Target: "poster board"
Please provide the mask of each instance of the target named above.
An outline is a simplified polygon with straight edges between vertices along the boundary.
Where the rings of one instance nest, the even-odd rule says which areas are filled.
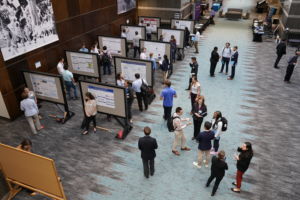
[[[0,90],[0,117],[4,117],[5,118],[10,119],[10,118],[6,105],[1,92]]]
[[[114,57],[115,70],[116,74],[121,73],[124,77],[124,79],[130,81],[135,81],[136,79],[134,74],[139,73],[141,78],[145,80],[149,84],[147,85],[152,86],[154,85],[153,76],[153,69],[152,62],[149,60],[134,59],[121,57]]]
[[[125,25],[121,25],[120,28],[120,35],[123,29],[125,29],[127,33],[127,42],[133,42],[133,39],[135,35],[136,30],[141,37],[141,39],[147,39],[145,38],[146,34],[146,30],[144,26],[133,26]]]
[[[20,183],[24,187],[29,186],[30,189],[33,188],[38,192],[47,196],[52,195],[53,198],[61,200],[66,199],[61,183],[59,180],[57,172],[54,161],[51,159],[22,150],[6,145],[0,143],[0,165],[5,175],[6,179],[8,179],[14,183]]]
[[[23,74],[26,86],[31,90],[35,92],[37,98],[43,100],[52,102],[60,104],[66,104],[66,101],[62,78],[61,76],[57,75],[39,72],[25,71],[23,71]]]
[[[66,50],[65,52],[67,60],[68,66],[68,70],[75,74],[92,77],[99,78],[100,76],[100,72],[98,64],[98,55],[94,53],[90,53],[73,51],[68,51]]]
[[[80,87],[81,93],[82,95],[86,93],[86,92],[90,92],[95,96],[97,104],[97,111],[101,113],[108,114],[127,119],[128,114],[127,109],[126,93],[125,88],[101,83],[94,83],[86,81],[80,81]],[[83,96],[82,99],[84,99]]]
[[[106,46],[108,51],[109,51],[112,56],[121,56],[125,57],[127,56],[126,47],[126,38],[118,37],[112,37],[102,36],[98,36],[99,48],[102,49],[103,49],[103,46]]]
[[[143,26],[147,26],[147,24],[150,24],[150,26],[152,29],[152,33],[157,33],[157,28],[161,27],[160,26],[161,20],[161,18],[157,17],[151,17],[143,16],[139,16],[139,24],[142,24]],[[143,24],[142,22],[143,20]]]
[[[160,42],[154,41],[140,40],[140,46],[143,50],[145,47],[148,53],[147,54],[153,53],[153,58],[155,58],[157,62],[160,60],[162,60],[164,55],[167,55],[169,59],[171,56],[171,46],[169,42]]]
[[[173,28],[175,25],[177,30],[178,29],[184,30],[186,26],[192,34],[194,31],[195,22],[192,20],[176,19],[171,19],[171,27]]]
[[[174,29],[168,29],[158,28],[157,38],[159,38],[161,34],[162,36],[163,34],[163,41],[165,42],[169,42],[171,38],[171,35],[175,35],[174,36],[176,40],[177,46],[177,48],[184,48],[184,30]]]

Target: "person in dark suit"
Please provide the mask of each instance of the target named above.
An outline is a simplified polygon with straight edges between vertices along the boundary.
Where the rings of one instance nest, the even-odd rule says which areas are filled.
[[[193,141],[196,138],[200,132],[201,127],[204,117],[207,116],[207,108],[205,104],[205,101],[204,96],[199,96],[193,106],[192,112],[193,116],[194,130],[194,134],[192,138]]]
[[[189,81],[189,85],[187,89],[185,90],[190,90],[191,83],[192,81],[192,77],[195,76],[197,78],[198,71],[199,65],[198,65],[196,57],[192,57],[191,59],[192,63],[190,63],[191,71],[191,73]]]
[[[282,59],[282,56],[286,54],[286,44],[285,39],[282,39],[280,43],[278,44],[276,48],[277,58],[274,65],[274,68],[278,69],[279,68],[278,66],[278,62],[279,64],[281,57]]]
[[[233,52],[231,57],[232,67],[231,74],[228,78],[228,80],[233,80],[235,75],[235,69],[238,62],[238,60],[239,54],[237,50],[239,48],[236,46],[233,47]]]
[[[286,83],[290,83],[290,79],[294,70],[295,67],[297,63],[297,60],[300,54],[300,50],[296,50],[295,55],[289,59],[288,64],[286,71],[286,74],[284,80]]]
[[[143,162],[144,172],[144,176],[147,178],[149,178],[149,170],[152,177],[154,174],[154,159],[156,156],[155,149],[159,148],[158,147],[157,143],[155,138],[150,137],[151,129],[148,127],[144,127],[144,132],[145,136],[140,138],[138,142],[138,147],[141,151],[141,157]]]
[[[214,180],[212,179],[216,179],[211,195],[212,196],[214,196],[217,190],[219,185],[225,174],[225,170],[228,170],[228,166],[226,162],[225,161],[225,152],[223,151],[219,151],[218,156],[219,157],[213,156],[212,161],[211,170],[211,174],[207,181],[206,186],[207,187],[209,187],[210,183]]]
[[[214,49],[211,53],[210,64],[211,62],[210,69],[210,76],[213,77],[215,76],[215,69],[218,62],[220,58],[220,57],[218,53],[218,47],[214,47]]]

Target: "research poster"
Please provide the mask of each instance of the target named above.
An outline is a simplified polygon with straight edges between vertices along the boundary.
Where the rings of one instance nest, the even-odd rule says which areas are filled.
[[[51,0],[0,0],[0,46],[3,57],[5,61],[26,53],[33,50],[46,45],[54,42],[59,39],[57,34]]]
[[[112,89],[103,88],[100,86],[93,86],[89,85],[88,88],[88,92],[90,92],[95,96],[96,102],[98,106],[110,108],[115,109],[115,99],[114,90]]]
[[[122,26],[122,30],[124,27],[127,32],[127,41],[133,41],[134,35],[135,37],[135,33],[137,30],[139,37],[140,35],[141,39],[145,39],[145,37],[142,31],[143,27],[126,26],[125,26]]]
[[[95,73],[94,68],[93,55],[89,54],[79,53],[71,52],[70,54],[72,66],[75,71],[79,71],[89,73]]]
[[[35,74],[30,74],[30,77],[33,88],[33,90],[36,94],[38,96],[50,98],[55,99],[59,99],[57,88],[56,84],[55,77],[52,77]]]
[[[123,75],[125,80],[133,81],[136,80],[135,75],[135,73],[139,73],[141,78],[145,80],[147,80],[146,73],[146,64],[144,63],[138,63],[131,61],[121,61],[121,71]]]
[[[182,31],[175,30],[163,29],[162,28],[163,41],[165,42],[169,42],[171,40],[171,36],[174,35],[174,38],[175,36],[177,46],[180,46],[181,39],[181,35]]]
[[[112,54],[117,55],[122,55],[122,39],[118,38],[102,37],[102,45],[107,47],[108,51]]]
[[[153,57],[157,60],[161,60],[166,53],[167,52],[166,47],[167,44],[165,43],[153,42],[143,41],[144,43],[144,48],[146,48],[148,53],[153,53]]]
[[[145,26],[147,26],[147,24],[150,24],[150,26],[152,30],[153,33],[156,33],[157,32],[157,28],[160,27],[160,19],[158,18],[154,18],[140,17],[139,20],[140,18],[139,22],[141,23],[142,21],[143,19],[143,21],[142,25]]]
[[[183,20],[177,20],[173,19],[172,22],[172,27],[176,26],[176,29],[180,29],[184,30],[186,26],[192,34],[193,31],[194,25],[194,22],[193,21]]]

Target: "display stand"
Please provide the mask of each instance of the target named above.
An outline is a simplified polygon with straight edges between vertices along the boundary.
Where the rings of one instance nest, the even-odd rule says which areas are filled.
[[[47,73],[32,71],[23,70],[22,73],[26,87],[27,87],[35,92],[30,78],[31,74],[35,75],[33,74],[39,75],[45,77],[49,77],[54,78],[56,82],[56,86],[58,90],[58,98],[45,97],[38,94],[36,94],[36,98],[40,100],[49,102],[53,103],[57,105],[63,105],[64,107],[63,116],[57,115],[48,115],[51,117],[55,117],[57,121],[61,122],[63,124],[65,123],[75,115],[75,113],[69,110],[69,109],[64,88],[64,84],[61,76]]]

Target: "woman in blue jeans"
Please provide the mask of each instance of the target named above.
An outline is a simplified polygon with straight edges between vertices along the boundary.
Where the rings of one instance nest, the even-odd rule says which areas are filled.
[[[217,154],[218,152],[219,146],[220,136],[223,132],[222,129],[223,123],[221,119],[222,119],[222,113],[219,111],[215,111],[213,116],[212,123],[212,130],[213,130],[215,134],[215,138],[213,142],[213,149],[212,154]]]

